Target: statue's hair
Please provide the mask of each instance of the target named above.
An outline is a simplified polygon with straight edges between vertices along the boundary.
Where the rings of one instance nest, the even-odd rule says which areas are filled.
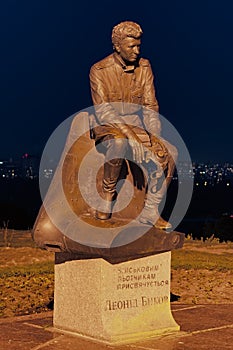
[[[113,47],[115,50],[115,46],[119,44],[123,39],[127,37],[131,37],[137,39],[141,37],[143,32],[141,28],[137,23],[130,21],[124,21],[115,26],[114,27],[112,31],[112,39]]]

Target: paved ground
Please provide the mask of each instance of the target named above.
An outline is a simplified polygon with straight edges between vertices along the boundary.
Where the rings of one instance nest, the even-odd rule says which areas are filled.
[[[54,331],[50,328],[52,325],[52,312],[11,318],[0,319],[0,349],[4,350],[104,350],[110,349],[125,350],[200,350],[204,349],[213,350],[218,350],[233,349],[233,304],[227,305],[177,305],[172,305],[173,315],[178,324],[181,326],[181,331],[173,335],[153,338],[149,340],[128,345],[114,346],[106,345],[92,342],[88,340],[73,336],[61,334]]]

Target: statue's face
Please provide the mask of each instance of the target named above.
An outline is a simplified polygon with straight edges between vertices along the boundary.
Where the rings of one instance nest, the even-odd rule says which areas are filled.
[[[116,50],[119,55],[120,53],[120,55],[125,62],[127,62],[131,63],[135,62],[138,57],[140,50],[141,41],[142,40],[129,37],[127,37],[121,41],[119,45],[116,45]]]

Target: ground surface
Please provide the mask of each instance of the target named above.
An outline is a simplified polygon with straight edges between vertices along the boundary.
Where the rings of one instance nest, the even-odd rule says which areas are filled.
[[[233,337],[233,304],[217,305],[210,305],[172,304],[172,309],[173,317],[180,326],[180,332],[173,333],[142,340],[135,343],[114,346],[96,342],[84,337],[80,337],[60,332],[53,328],[52,312],[46,312],[24,316],[3,318],[0,319],[0,349],[5,350],[104,350],[179,350],[228,350],[232,349]]]
[[[18,231],[8,232],[0,231],[0,317],[6,317],[30,314],[44,311],[51,310],[53,306],[53,295],[54,277],[53,273],[54,259],[54,254],[40,249],[36,248],[31,238],[30,232]],[[205,243],[200,241],[186,240],[183,248],[172,252],[172,270],[171,291],[173,295],[174,304],[226,304],[233,303],[233,261],[232,257],[233,249],[233,243],[224,243],[220,244],[214,240]]]

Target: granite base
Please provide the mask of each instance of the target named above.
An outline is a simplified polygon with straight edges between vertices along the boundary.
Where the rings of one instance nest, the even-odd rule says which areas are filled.
[[[54,312],[54,327],[63,331],[71,332],[76,335],[90,338],[94,340],[114,344],[128,343],[179,330],[179,326],[173,318],[170,308],[170,279],[171,251],[113,265],[101,258],[67,261],[55,265],[55,289]]]

